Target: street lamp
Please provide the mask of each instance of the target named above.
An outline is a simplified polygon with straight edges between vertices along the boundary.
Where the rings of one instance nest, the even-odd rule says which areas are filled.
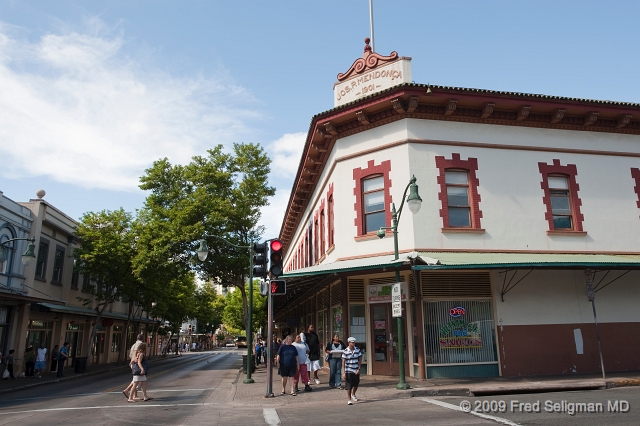
[[[0,243],[0,262],[3,262],[7,259],[10,248],[6,246],[9,242],[22,240],[24,241],[28,241],[27,250],[22,255],[21,259],[24,266],[29,266],[35,259],[35,238],[13,238],[4,241]]]
[[[413,176],[404,191],[400,205],[400,209],[396,212],[395,203],[392,203],[392,227],[381,227],[377,234],[378,238],[384,238],[386,234],[384,229],[389,229],[393,230],[394,242],[394,248],[395,260],[399,260],[398,241],[398,233],[397,229],[405,199],[408,190],[410,190],[407,202],[410,211],[415,215],[420,209],[422,201],[419,195],[415,176]],[[399,355],[399,372],[400,378],[396,389],[401,390],[405,390],[410,388],[405,379],[404,338],[403,320],[400,315],[397,320]],[[396,283],[400,282],[400,274],[398,265],[396,262],[395,271],[395,279]]]
[[[200,241],[200,245],[197,251],[198,258],[202,261],[206,260],[209,250],[205,238],[209,237],[213,237],[233,247],[241,249],[249,249],[249,287],[248,310],[247,339],[247,348],[246,377],[243,383],[247,384],[254,383],[254,381],[251,377],[251,373],[252,344],[253,293],[253,246],[240,246],[231,243],[221,237],[214,235],[204,235]]]

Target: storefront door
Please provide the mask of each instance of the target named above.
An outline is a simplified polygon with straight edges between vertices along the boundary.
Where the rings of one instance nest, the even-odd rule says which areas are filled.
[[[379,303],[371,305],[371,324],[373,348],[372,374],[376,375],[399,375],[399,355],[397,319],[392,317],[391,303]],[[403,317],[405,367],[405,371],[409,371],[407,362],[408,356],[407,349],[406,318]],[[406,303],[403,303],[403,312],[406,312],[405,307]]]

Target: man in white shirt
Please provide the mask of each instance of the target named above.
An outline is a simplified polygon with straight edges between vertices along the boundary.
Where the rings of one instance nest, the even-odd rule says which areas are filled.
[[[40,348],[37,349],[37,353],[35,362],[35,366],[34,368],[37,378],[41,379],[41,372],[46,370],[47,350],[45,347],[44,343],[41,343]]]
[[[305,391],[311,391],[312,389],[310,386],[310,380],[308,376],[307,367],[307,359],[309,352],[309,348],[307,344],[302,341],[302,337],[304,333],[299,334],[301,335],[296,335],[295,340],[296,341],[292,344],[298,352],[298,358],[300,365],[299,371],[296,371],[294,378],[295,392],[298,392],[298,383],[300,377],[305,386]]]
[[[342,366],[343,370],[342,378],[346,383],[346,387],[348,394],[348,405],[353,405],[352,401],[357,402],[356,392],[358,388],[360,380],[360,372],[362,355],[360,349],[355,346],[356,339],[353,337],[348,337],[348,346],[344,351],[342,357],[343,362]]]

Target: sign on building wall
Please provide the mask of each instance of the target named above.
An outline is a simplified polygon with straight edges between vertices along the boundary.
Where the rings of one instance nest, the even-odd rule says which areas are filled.
[[[404,83],[411,83],[411,67],[410,58],[401,58],[396,61],[362,73],[363,74],[356,74],[352,77],[342,82],[339,82],[334,85],[334,107],[342,105]]]
[[[389,284],[387,285],[369,285],[367,293],[367,303],[371,304],[378,303],[392,303],[392,290],[393,284]],[[407,301],[408,287],[407,282],[400,282],[401,297],[401,301],[405,302]]]

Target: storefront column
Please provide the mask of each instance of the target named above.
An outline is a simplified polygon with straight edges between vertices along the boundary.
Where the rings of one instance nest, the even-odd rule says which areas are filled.
[[[14,360],[15,358],[14,367],[14,373],[16,377],[22,373],[25,367],[24,358],[24,353],[26,349],[26,339],[30,314],[30,303],[26,303],[16,307],[15,333],[12,333],[14,342],[14,347],[10,349],[15,349]]]
[[[420,278],[420,272],[413,270],[412,272],[413,276],[415,304],[416,313],[415,311],[416,324],[414,324],[417,330],[417,334],[416,338],[418,349],[418,371],[420,379],[426,379],[425,347],[424,330],[423,308],[423,304],[421,288],[422,286]]]
[[[348,290],[348,282],[347,278],[343,276],[341,279],[342,295],[342,316],[343,316],[342,320],[343,330],[344,336],[348,338],[350,335],[350,322],[349,313]]]

